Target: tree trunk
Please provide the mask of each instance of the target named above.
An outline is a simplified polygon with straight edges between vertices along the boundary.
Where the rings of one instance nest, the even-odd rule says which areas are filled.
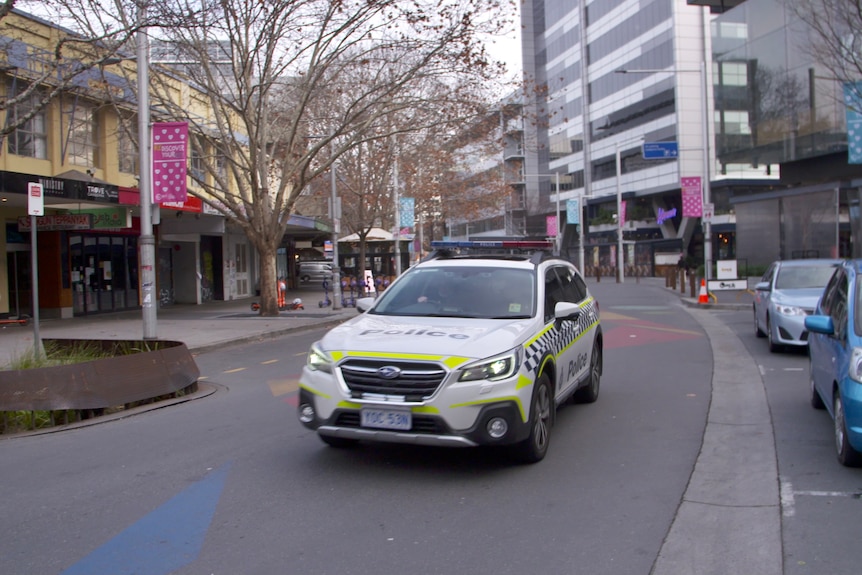
[[[266,317],[274,317],[279,315],[278,300],[277,298],[278,294],[276,262],[277,249],[266,246],[262,248],[258,247],[260,258],[260,315]]]

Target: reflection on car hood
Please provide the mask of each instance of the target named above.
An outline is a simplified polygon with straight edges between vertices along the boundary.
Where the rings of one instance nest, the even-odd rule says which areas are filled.
[[[773,291],[771,299],[775,304],[790,305],[812,309],[816,306],[822,293],[824,288],[803,288],[801,289],[795,289],[777,290]]]
[[[404,354],[431,354],[437,356],[457,356],[473,358],[488,357],[508,350],[520,343],[530,333],[527,329],[531,320],[508,321],[470,318],[390,316],[363,314],[329,331],[319,343],[325,351],[362,352],[378,352]]]

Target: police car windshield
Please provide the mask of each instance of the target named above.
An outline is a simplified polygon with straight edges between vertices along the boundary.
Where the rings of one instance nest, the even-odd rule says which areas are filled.
[[[480,266],[442,266],[415,268],[383,292],[375,306],[369,313],[383,315],[438,317],[461,317],[493,319],[520,319],[533,317],[536,303],[535,276],[533,270]]]

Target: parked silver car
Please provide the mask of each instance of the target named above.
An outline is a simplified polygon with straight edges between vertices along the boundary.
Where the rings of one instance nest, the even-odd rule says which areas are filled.
[[[808,346],[808,333],[804,324],[805,317],[812,314],[826,285],[837,267],[843,262],[839,259],[805,259],[803,260],[787,260],[773,262],[756,285],[753,307],[755,332],[758,337],[768,337],[769,351],[776,352],[786,346],[803,347]]]

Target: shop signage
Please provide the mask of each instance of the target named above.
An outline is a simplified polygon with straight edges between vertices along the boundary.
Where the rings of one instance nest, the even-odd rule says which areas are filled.
[[[92,222],[93,218],[91,214],[57,214],[55,215],[48,215],[35,218],[37,231],[91,230],[92,228]],[[17,220],[19,232],[29,232],[31,228],[29,217],[19,217]]]
[[[42,185],[42,195],[43,199],[52,198],[87,201],[99,203],[119,204],[119,188],[113,185],[59,177],[42,177],[21,173],[0,171],[0,186],[10,192],[28,193],[28,184],[34,182]]]
[[[76,210],[72,213],[79,214],[88,214],[92,216],[92,229],[96,230],[115,229],[131,228],[131,212],[126,208],[106,208],[104,209],[80,210]]]

